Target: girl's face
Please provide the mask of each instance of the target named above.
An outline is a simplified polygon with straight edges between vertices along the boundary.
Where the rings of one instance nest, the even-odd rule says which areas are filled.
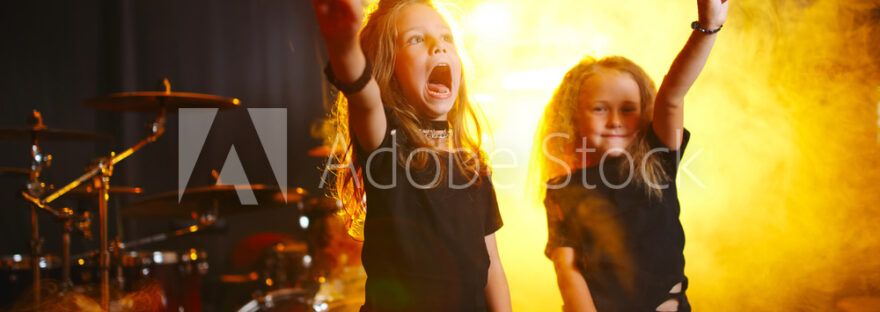
[[[449,25],[436,10],[425,4],[416,3],[405,6],[399,13],[396,23],[398,34],[396,41],[396,55],[394,73],[396,81],[407,101],[413,105],[423,117],[433,120],[445,120],[456,99],[460,86],[462,69]]]
[[[587,153],[587,157],[594,165],[606,152],[611,156],[620,156],[632,142],[638,133],[641,111],[639,86],[629,74],[616,70],[603,68],[598,70],[594,75],[582,82],[578,96],[578,109],[579,119],[578,130],[580,135],[586,138],[588,148],[596,148],[595,152]]]

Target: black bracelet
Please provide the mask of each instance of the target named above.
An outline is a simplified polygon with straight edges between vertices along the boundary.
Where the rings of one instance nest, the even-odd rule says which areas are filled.
[[[372,78],[372,65],[368,59],[365,59],[365,67],[363,72],[357,80],[348,84],[341,83],[335,76],[328,61],[324,71],[326,77],[331,84],[344,94],[348,95],[356,93],[362,90]]]
[[[711,30],[703,29],[700,25],[698,21],[694,21],[691,25],[691,28],[706,34],[714,34],[718,32],[722,29],[723,25],[719,26],[716,30]]]

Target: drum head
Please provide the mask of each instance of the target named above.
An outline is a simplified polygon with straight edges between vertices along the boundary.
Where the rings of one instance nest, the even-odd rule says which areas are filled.
[[[316,311],[312,306],[312,299],[310,294],[304,290],[292,289],[281,289],[271,292],[262,298],[252,300],[240,308],[238,312],[263,312],[267,311],[280,312],[312,312]]]

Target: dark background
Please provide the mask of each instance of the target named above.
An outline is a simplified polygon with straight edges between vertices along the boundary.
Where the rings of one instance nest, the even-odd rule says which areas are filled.
[[[169,78],[173,91],[204,93],[241,99],[242,109],[219,112],[187,187],[212,185],[211,169],[220,170],[231,146],[234,145],[251,183],[278,185],[245,108],[287,108],[288,185],[302,187],[317,195],[324,193],[318,189],[323,159],[307,156],[306,151],[320,144],[308,130],[325,115],[322,69],[324,50],[309,1],[271,0],[242,1],[176,0],[126,1],[4,1],[0,6],[0,33],[3,43],[0,52],[0,127],[24,126],[31,110],[40,110],[48,127],[96,131],[114,136],[109,142],[41,142],[42,151],[54,157],[52,166],[44,171],[44,181],[59,187],[80,175],[93,158],[126,149],[144,137],[154,114],[105,112],[82,106],[81,100],[117,92],[157,90],[162,77]],[[122,242],[183,227],[192,221],[118,219],[115,212],[141,197],[177,190],[177,115],[170,114],[165,135],[118,165],[110,184],[145,188],[144,195],[124,195],[110,198],[110,236],[117,234],[117,219],[123,224]],[[212,290],[202,291],[207,310],[214,310],[224,294],[212,284],[217,275],[231,271],[228,259],[233,245],[247,235],[259,232],[294,233],[298,215],[290,208],[256,211],[225,217],[226,229],[143,247],[147,249],[206,249],[211,267],[206,281]],[[30,212],[17,193],[24,185],[24,179],[0,176],[0,255],[29,254]],[[30,143],[1,141],[0,146],[0,167],[28,167]],[[40,230],[44,240],[43,253],[60,255],[60,226],[46,214],[40,214]],[[92,227],[96,237],[92,242],[73,235],[72,253],[77,254],[97,247],[97,219]],[[59,199],[55,205],[97,211],[95,203]]]

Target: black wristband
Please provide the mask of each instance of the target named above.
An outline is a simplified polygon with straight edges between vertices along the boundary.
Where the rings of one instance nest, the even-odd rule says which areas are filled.
[[[723,25],[719,26],[716,30],[711,30],[703,29],[700,25],[698,21],[694,21],[691,25],[691,28],[706,34],[714,34],[718,32],[722,29]]]
[[[343,84],[336,78],[332,70],[329,61],[327,64],[324,71],[326,77],[331,84],[342,93],[347,95],[359,92],[365,87],[372,77],[372,65],[368,59],[365,59],[365,67],[363,72],[357,80],[349,84]]]

